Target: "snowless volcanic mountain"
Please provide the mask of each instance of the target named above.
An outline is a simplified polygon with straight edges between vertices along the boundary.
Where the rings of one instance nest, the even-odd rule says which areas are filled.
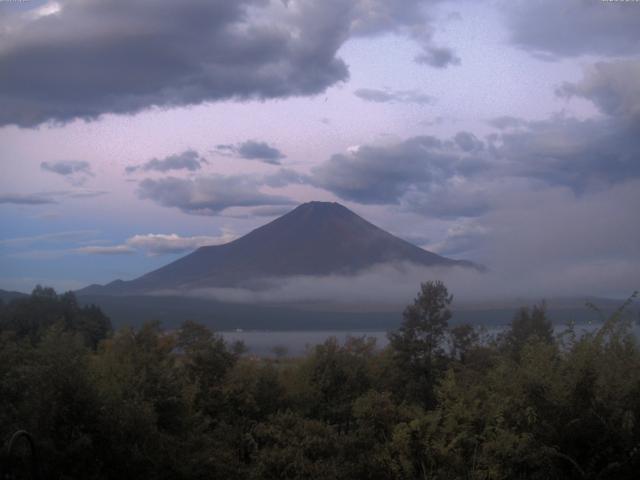
[[[117,280],[104,286],[93,285],[77,292],[83,294],[117,295],[126,294],[137,294],[168,291],[187,291],[205,288],[243,287],[250,288],[258,286],[262,280],[302,275],[321,276],[333,274],[349,275],[376,265],[391,262],[408,262],[424,266],[460,266],[479,269],[483,268],[467,261],[452,260],[422,249],[375,226],[340,204],[314,201],[300,205],[292,211],[232,242],[222,245],[202,247],[180,259],[131,281]]]

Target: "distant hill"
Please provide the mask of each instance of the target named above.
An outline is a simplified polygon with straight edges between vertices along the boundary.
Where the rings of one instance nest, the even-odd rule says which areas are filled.
[[[459,266],[478,269],[483,268],[470,262],[450,259],[422,249],[379,228],[338,203],[310,202],[299,206],[292,211],[236,240],[224,245],[202,247],[187,256],[131,281],[117,280],[104,286],[92,285],[79,291],[78,295],[136,295],[162,291],[186,291],[203,288],[238,287],[249,288],[256,287],[264,279],[302,275],[319,276],[334,274],[352,274],[378,264],[390,262],[408,262],[423,266]]]
[[[27,294],[15,291],[8,291],[0,289],[0,300],[4,302],[5,303],[7,303],[15,299],[27,297],[28,296]]]

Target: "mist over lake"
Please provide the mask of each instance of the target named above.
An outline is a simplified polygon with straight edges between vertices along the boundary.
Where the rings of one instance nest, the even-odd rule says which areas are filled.
[[[316,331],[226,331],[220,332],[226,341],[230,343],[240,341],[244,343],[249,354],[265,357],[275,357],[302,356],[309,353],[318,345],[333,337],[343,344],[348,337],[365,337],[375,339],[377,348],[384,349],[389,344],[387,331],[352,331],[338,330]],[[596,322],[589,324],[581,324],[576,326],[576,331],[578,335],[596,330],[600,325]],[[491,326],[485,329],[484,334],[494,336],[504,333],[508,326]],[[567,325],[556,325],[553,332],[558,335],[566,331]],[[640,324],[636,324],[633,329],[634,335],[640,339]]]

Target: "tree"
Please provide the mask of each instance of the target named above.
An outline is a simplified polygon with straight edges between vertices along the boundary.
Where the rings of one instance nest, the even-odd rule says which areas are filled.
[[[9,303],[0,316],[0,330],[13,332],[18,338],[27,338],[34,344],[38,343],[49,328],[59,324],[65,332],[80,333],[87,346],[95,350],[100,342],[109,336],[112,329],[110,319],[95,305],[81,307],[72,291],[59,295],[51,288],[38,285],[29,297],[16,299]]]
[[[477,346],[479,338],[478,333],[472,325],[467,324],[463,324],[452,328],[450,333],[451,347],[451,357],[464,363],[465,363],[470,350]]]
[[[223,380],[238,359],[238,354],[230,351],[227,344],[222,336],[215,334],[205,326],[193,321],[185,321],[177,333],[177,347],[182,350],[181,361],[188,381],[194,385],[196,389],[195,393],[196,405],[212,418],[218,416],[223,402]]]
[[[539,305],[534,305],[532,309],[525,307],[520,308],[515,315],[512,321],[509,329],[505,334],[504,338],[505,348],[511,353],[514,358],[518,358],[520,352],[526,343],[534,340],[549,344],[553,343],[553,326],[546,313],[546,306],[544,302]]]
[[[349,337],[342,347],[335,337],[331,337],[322,344],[316,346],[312,354],[308,358],[305,366],[308,372],[313,401],[312,405],[316,415],[325,422],[336,426],[341,431],[348,431],[352,417],[352,402],[370,388],[371,378],[368,366],[376,342],[372,339]]]
[[[452,316],[449,307],[453,299],[446,287],[441,281],[429,281],[421,284],[421,289],[413,304],[408,306],[403,313],[404,320],[400,329],[389,334],[390,346],[393,351],[393,356],[398,368],[405,391],[410,398],[423,402],[428,406],[434,403],[433,389],[437,374],[443,370],[444,352],[443,345],[448,326],[448,322]]]

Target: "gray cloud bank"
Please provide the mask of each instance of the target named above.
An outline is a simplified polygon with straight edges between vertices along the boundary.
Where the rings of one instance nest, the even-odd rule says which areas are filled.
[[[502,3],[511,37],[511,41],[517,46],[547,60],[584,55],[636,55],[640,50],[640,19],[637,2],[614,2],[598,0],[564,0],[560,2],[549,0],[526,1],[522,0],[510,1]]]
[[[57,12],[47,15],[11,15],[0,22],[0,37],[3,47],[0,52],[0,126],[12,124],[24,127],[32,127],[45,122],[66,122],[77,118],[94,119],[106,113],[131,114],[154,106],[166,108],[222,100],[268,99],[314,95],[349,77],[347,66],[337,55],[339,48],[351,37],[393,33],[406,36],[418,42],[430,64],[441,67],[451,63],[445,56],[433,54],[432,36],[433,31],[425,12],[429,4],[420,0],[389,2],[385,0],[300,0],[289,2],[278,0],[133,0],[124,2],[119,0],[59,0]]]

